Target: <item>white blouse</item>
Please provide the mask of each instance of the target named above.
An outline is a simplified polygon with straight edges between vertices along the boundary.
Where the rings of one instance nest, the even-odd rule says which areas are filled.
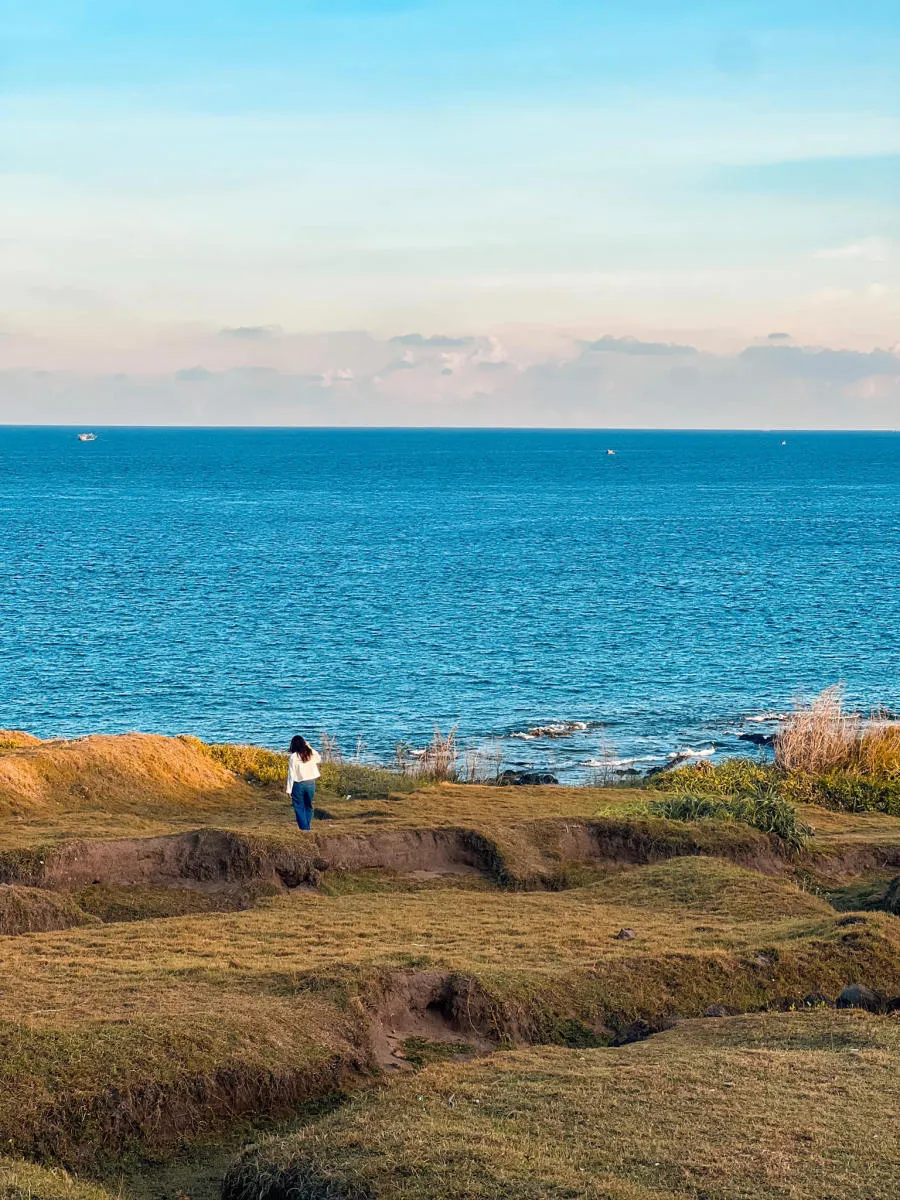
[[[313,749],[310,759],[304,762],[299,753],[291,753],[289,757],[288,773],[285,792],[290,794],[294,783],[312,781],[319,778],[320,774],[318,765],[321,761],[321,755]]]

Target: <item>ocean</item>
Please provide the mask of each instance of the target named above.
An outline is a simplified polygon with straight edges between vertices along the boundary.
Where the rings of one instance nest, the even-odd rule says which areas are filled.
[[[676,754],[766,753],[745,735],[766,733],[795,700],[842,680],[852,705],[900,707],[900,434],[559,431],[96,429],[97,441],[79,443],[74,429],[5,427],[0,432],[0,724],[49,737],[138,730],[283,747],[296,730],[316,740],[324,729],[349,753],[386,760],[400,740],[421,747],[435,728],[457,727],[461,745],[502,755],[504,766],[548,769],[573,782],[608,766],[642,771]]]

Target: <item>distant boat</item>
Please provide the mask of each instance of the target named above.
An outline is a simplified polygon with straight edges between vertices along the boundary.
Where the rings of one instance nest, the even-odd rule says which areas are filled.
[[[786,446],[787,442],[783,440],[780,444],[783,446]]]
[[[77,435],[79,441],[84,442],[91,442],[96,440],[97,435],[91,432],[84,432]]]
[[[607,449],[606,451],[606,455],[611,456],[615,456],[616,452],[615,450],[611,449]]]

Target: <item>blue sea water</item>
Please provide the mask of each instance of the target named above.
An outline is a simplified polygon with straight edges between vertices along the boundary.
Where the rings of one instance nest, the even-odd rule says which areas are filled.
[[[747,752],[738,734],[770,728],[754,717],[787,709],[795,697],[844,680],[852,703],[900,707],[900,436],[885,434],[503,431],[102,429],[93,443],[80,443],[71,428],[0,428],[0,724],[47,736],[136,729],[283,746],[294,731],[331,731],[351,751],[362,737],[367,757],[388,757],[398,739],[424,744],[434,727],[457,725],[468,746],[500,746],[506,763],[551,767],[564,778],[583,777],[594,761],[635,759],[646,767],[679,750]],[[550,723],[571,723],[567,737],[520,736]]]

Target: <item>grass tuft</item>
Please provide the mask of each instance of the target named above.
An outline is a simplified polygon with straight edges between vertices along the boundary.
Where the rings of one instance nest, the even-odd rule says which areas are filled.
[[[770,792],[734,797],[703,795],[679,794],[650,802],[649,809],[652,814],[669,820],[692,821],[708,819],[738,821],[777,838],[792,851],[799,851],[806,845],[813,833],[812,828],[800,819],[794,805]]]

